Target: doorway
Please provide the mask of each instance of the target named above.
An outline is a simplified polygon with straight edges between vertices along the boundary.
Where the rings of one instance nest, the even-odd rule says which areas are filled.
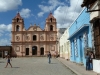
[[[32,55],[37,55],[37,46],[33,46],[32,49]]]
[[[44,55],[44,48],[42,47],[41,46],[40,51],[41,53],[39,54]]]
[[[26,55],[29,55],[29,48],[26,48]]]

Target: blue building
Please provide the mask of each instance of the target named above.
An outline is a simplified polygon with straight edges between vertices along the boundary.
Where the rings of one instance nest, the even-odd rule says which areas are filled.
[[[91,35],[91,29],[89,21],[90,21],[90,17],[89,13],[86,12],[87,9],[85,7],[81,12],[80,14],[74,22],[70,25],[69,30],[69,38],[68,38],[70,41],[71,52],[69,53],[71,53],[70,60],[71,61],[78,63],[83,63],[85,67],[86,58],[85,60],[86,47],[87,48],[92,48],[92,42],[91,38],[92,40]]]

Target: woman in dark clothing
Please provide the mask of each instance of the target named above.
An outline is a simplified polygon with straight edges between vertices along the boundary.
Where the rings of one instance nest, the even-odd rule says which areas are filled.
[[[7,59],[7,64],[5,68],[7,68],[7,67],[9,63],[12,69],[12,66],[10,62],[11,58],[8,54]]]
[[[51,62],[51,53],[49,52],[48,56],[49,60],[49,65]]]
[[[93,59],[95,59],[95,56],[93,52],[90,52],[90,69],[93,70]]]
[[[90,70],[90,57],[88,53],[87,53],[85,57],[86,59],[86,70]]]

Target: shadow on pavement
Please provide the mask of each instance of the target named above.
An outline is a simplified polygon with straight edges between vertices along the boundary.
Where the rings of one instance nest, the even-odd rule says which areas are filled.
[[[49,63],[52,64],[58,64],[56,63]]]
[[[21,68],[19,67],[11,67],[14,68]]]
[[[0,61],[0,63],[4,63],[6,62]]]

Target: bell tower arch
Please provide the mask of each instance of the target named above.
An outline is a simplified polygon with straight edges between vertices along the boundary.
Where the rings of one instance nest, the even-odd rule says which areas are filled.
[[[45,31],[56,31],[57,28],[56,23],[56,19],[54,17],[51,12],[50,13],[47,19],[46,18],[46,22]]]
[[[24,25],[24,21],[18,12],[14,19],[12,19],[12,31],[23,31]]]

